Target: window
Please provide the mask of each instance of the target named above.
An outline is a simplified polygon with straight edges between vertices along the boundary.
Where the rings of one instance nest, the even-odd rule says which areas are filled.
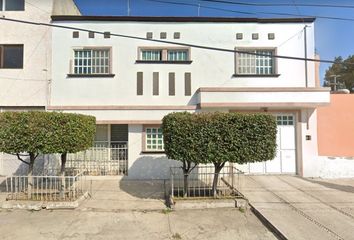
[[[81,49],[79,50],[74,50],[74,74],[82,75],[89,74],[93,75],[96,74],[110,74],[111,69],[110,64],[110,49]]]
[[[277,117],[276,115],[277,125],[287,126],[288,124],[289,126],[294,125],[294,116],[292,115],[278,115]]]
[[[146,127],[145,130],[145,151],[164,151],[164,146],[163,139],[162,128],[160,127]]]
[[[168,50],[168,59],[166,60],[171,61],[187,61],[188,59],[188,50]]]
[[[0,68],[17,69],[22,69],[23,67],[23,45],[0,45]]]
[[[25,0],[0,0],[0,11],[24,11],[25,5]]]
[[[142,50],[141,53],[141,60],[146,61],[161,61],[162,59],[162,51],[160,50]]]
[[[141,61],[142,62],[150,62],[159,63],[157,62],[166,63],[164,62],[180,63],[191,62],[190,59],[189,49],[181,48],[170,48],[166,49],[162,48],[144,48],[140,49],[140,54],[139,59],[137,62]]]
[[[255,55],[244,53],[236,53],[236,74],[245,75],[272,75],[276,74],[275,69],[275,60],[273,56],[275,54],[275,50],[257,49],[243,49],[239,51],[250,52],[256,54],[261,54],[259,55]]]

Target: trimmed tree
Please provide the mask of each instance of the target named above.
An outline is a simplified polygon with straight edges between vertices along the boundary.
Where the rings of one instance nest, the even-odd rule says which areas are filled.
[[[96,130],[96,121],[95,117],[86,115],[69,113],[51,112],[48,116],[48,133],[51,137],[48,138],[47,144],[47,148],[45,149],[45,153],[57,153],[61,154],[61,169],[60,174],[63,175],[65,174],[65,166],[67,158],[67,153],[74,153],[78,152],[83,151],[93,146],[94,139]]]
[[[0,151],[17,156],[20,161],[28,165],[28,185],[27,190],[29,199],[31,196],[33,183],[32,179],[34,163],[39,154],[44,153],[46,148],[48,147],[48,134],[47,129],[48,125],[46,120],[47,114],[46,112],[41,112],[33,111],[31,112],[6,112],[0,113]],[[28,157],[29,161],[25,161],[24,157]]]
[[[171,125],[182,125],[190,131],[189,138],[184,145],[182,135],[180,138],[185,152],[193,152],[193,157],[192,162],[197,158],[197,162],[208,163],[212,163],[215,169],[212,190],[214,196],[217,195],[218,178],[221,171],[227,162],[242,164],[252,162],[259,162],[274,159],[276,152],[276,139],[277,125],[274,117],[267,114],[251,114],[229,113],[222,113],[217,112],[213,113],[202,113],[196,114],[184,113],[186,120],[181,122],[177,117]],[[174,144],[171,146],[170,139],[165,142],[165,147],[174,149],[180,149]],[[178,160],[169,154],[170,150],[167,153],[169,157]],[[174,135],[167,137],[173,139]],[[173,113],[178,115],[179,113]]]
[[[66,156],[67,153],[72,153],[84,150],[92,146],[95,132],[95,117],[82,115],[52,112],[44,112],[32,111],[30,112],[8,112],[0,113],[0,152],[16,155],[18,159],[29,166],[28,173],[28,196],[31,197],[32,179],[34,163],[39,154],[45,154],[60,153],[62,161],[61,174],[64,175]],[[24,159],[24,157],[29,157],[29,162]]]
[[[55,112],[51,112],[48,116],[48,122],[50,123],[48,127],[48,134],[52,135],[48,139],[47,149],[45,149],[45,153],[59,153],[61,157],[61,168],[60,172],[61,178],[61,186],[60,197],[65,199],[65,167],[68,153],[74,153],[78,152],[83,151],[93,146],[93,143],[96,130],[96,117],[79,114],[65,113]]]
[[[184,197],[189,196],[188,187],[188,177],[192,170],[200,163],[208,163],[204,159],[200,157],[199,148],[199,144],[197,140],[197,132],[195,131],[197,127],[196,122],[192,120],[194,116],[192,114],[185,112],[175,113],[169,114],[164,117],[162,121],[162,127],[164,139],[164,144],[165,152],[168,158],[180,161],[182,162],[182,169],[184,176]]]

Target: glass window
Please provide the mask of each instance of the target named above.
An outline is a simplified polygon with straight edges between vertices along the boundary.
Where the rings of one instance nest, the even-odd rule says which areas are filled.
[[[277,125],[280,125],[285,126],[290,125],[288,126],[294,125],[294,116],[292,115],[279,115],[276,117],[277,123]]]
[[[146,143],[145,141],[146,149],[144,150],[149,151],[163,151],[164,149],[163,136],[162,132],[162,128],[158,127],[148,127],[145,129],[146,139]]]
[[[73,64],[75,74],[109,74],[110,72],[110,50],[108,49],[85,49],[83,50],[74,50],[74,66]]]
[[[23,0],[0,0],[0,4],[2,2],[4,3],[1,5],[5,7],[5,11],[24,11],[25,3],[25,1]]]
[[[23,68],[23,45],[0,45],[0,68],[4,68],[21,69]]]
[[[188,59],[188,51],[186,50],[168,50],[168,59],[166,60],[171,61],[187,61]]]
[[[142,50],[141,53],[141,60],[148,61],[161,61],[162,59],[162,51],[160,50]]]
[[[240,51],[254,53],[254,54],[258,54],[260,55],[256,55],[245,53],[236,53],[237,55],[236,59],[237,59],[236,65],[237,73],[237,74],[258,75],[266,75],[275,74],[275,61],[273,56],[275,52],[274,50],[261,50],[247,49],[243,49]]]

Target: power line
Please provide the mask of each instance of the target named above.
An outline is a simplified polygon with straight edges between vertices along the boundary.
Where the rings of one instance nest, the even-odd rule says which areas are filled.
[[[110,33],[111,36],[146,41],[170,44],[188,47],[201,49],[214,51],[234,53],[241,53],[250,55],[259,56],[269,57],[270,55],[266,54],[262,54],[258,53],[245,51],[230,49],[214,47],[207,46],[187,43],[171,41],[156,39],[150,39],[129,35],[114,33]],[[94,30],[82,28],[65,26],[53,24],[38,22],[28,21],[10,18],[2,17],[0,20],[25,24],[43,26],[71,30],[86,32],[91,32],[102,35],[104,35],[107,33]],[[330,60],[323,60],[308,58],[297,57],[281,55],[272,55],[270,56],[274,58],[293,60],[305,61],[316,62],[330,63],[332,64],[337,62]],[[349,65],[354,65],[354,63],[342,63]]]
[[[159,0],[144,0],[146,1],[160,3],[175,5],[188,6],[201,8],[215,10],[226,12],[239,13],[239,14],[252,15],[256,15],[256,14],[248,12],[232,10],[228,9],[213,7],[208,6],[204,6],[200,4],[187,3],[175,2]]]
[[[334,17],[335,16],[314,15],[311,16],[307,15],[290,13],[282,12],[275,12],[255,11],[252,12],[248,11],[239,11],[228,9],[222,8],[218,8],[206,6],[200,6],[201,8],[212,9],[221,11],[237,13],[251,15],[260,15],[258,14],[271,15],[283,16],[294,17],[301,17],[305,18],[312,17],[320,19],[334,20],[347,21],[354,21],[354,18]],[[163,3],[168,4],[190,6],[198,6],[195,4],[184,3],[178,2],[168,1],[158,0],[145,0],[147,1]],[[227,4],[237,5],[239,5],[234,2],[227,1],[221,0],[200,0],[202,1]]]
[[[228,3],[232,3],[236,5],[252,6],[256,6],[256,7],[260,6],[265,7],[282,7],[293,6],[293,4],[289,3],[255,3],[243,2],[233,1],[213,0],[201,0],[199,1],[208,2],[213,2]],[[298,3],[295,5],[302,7],[312,7],[331,8],[349,8],[354,9],[354,5],[345,5],[321,4],[310,4],[302,3]]]

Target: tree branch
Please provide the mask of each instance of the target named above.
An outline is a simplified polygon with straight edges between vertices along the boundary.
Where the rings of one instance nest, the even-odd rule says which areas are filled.
[[[20,154],[16,154],[16,155],[18,159],[19,160],[24,163],[28,165],[29,165],[29,163],[23,160],[20,156]],[[26,155],[21,155],[24,156]]]

